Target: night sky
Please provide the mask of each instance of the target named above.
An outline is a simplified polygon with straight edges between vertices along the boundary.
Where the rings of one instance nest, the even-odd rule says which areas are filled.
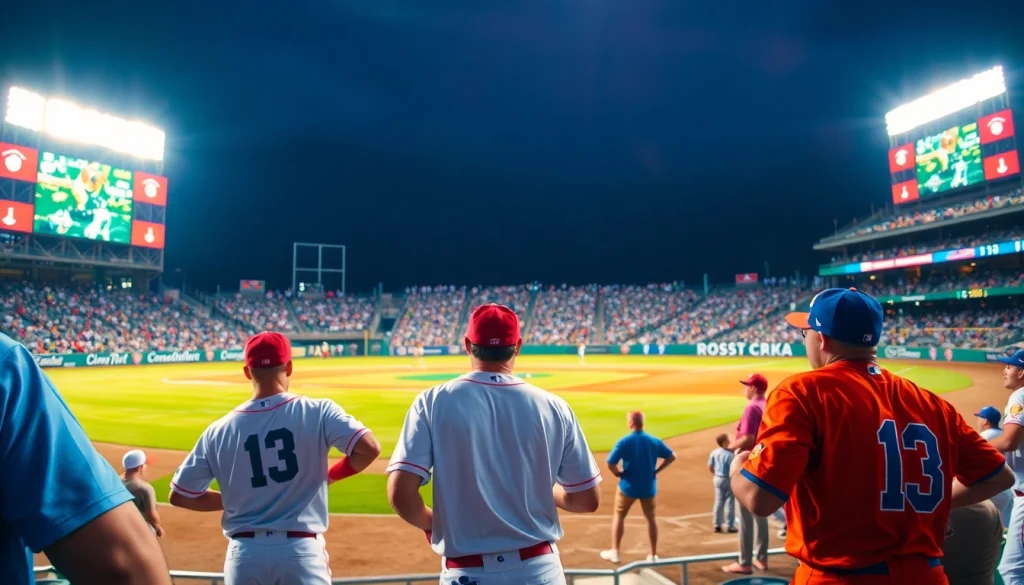
[[[139,117],[166,130],[168,138],[165,172],[170,182],[165,271],[171,285],[184,269],[190,286],[235,288],[240,278],[265,279],[272,288],[290,284],[292,241],[346,244],[349,252],[348,290],[398,289],[410,284],[637,283],[673,280],[727,282],[738,272],[807,273],[827,258],[810,250],[815,240],[889,200],[884,113],[898,104],[1000,63],[1005,67],[1012,97],[1024,92],[1024,5],[1018,0],[908,2],[616,0],[476,1],[397,0],[254,2],[76,2],[53,0],[37,7],[28,2],[5,3],[0,24],[0,80],[127,117]]]

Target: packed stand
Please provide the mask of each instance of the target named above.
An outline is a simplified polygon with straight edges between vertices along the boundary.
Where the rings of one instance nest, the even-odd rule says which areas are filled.
[[[264,295],[257,295],[251,296],[238,293],[222,296],[217,299],[216,308],[226,316],[242,323],[254,331],[263,331],[272,330],[284,332],[290,332],[295,331],[296,327],[287,305],[285,297],[281,294],[269,291]]]
[[[311,333],[327,333],[360,332],[367,330],[371,326],[373,317],[376,311],[376,301],[370,297],[358,297],[350,295],[333,294],[327,297],[315,298],[304,297],[291,300],[292,308],[301,326]]]
[[[958,290],[985,289],[1004,287],[1018,287],[1024,285],[1024,273],[995,270],[978,270],[968,275],[951,276],[938,272],[929,273],[924,279],[912,281],[901,278],[894,283],[883,283],[875,281],[870,281],[857,287],[875,297],[925,294]]]
[[[513,310],[519,318],[522,329],[526,329],[530,320],[529,311],[533,287],[529,285],[511,285],[507,286],[483,287],[472,287],[468,292],[470,301],[469,305],[470,309],[486,304],[494,303],[506,306]],[[468,329],[468,322],[463,325],[463,335]]]
[[[426,346],[448,346],[455,342],[466,305],[466,289],[452,286],[410,288],[406,290],[406,302],[402,315],[397,319],[391,342],[395,347],[412,347],[420,344]]]
[[[851,230],[840,235],[839,238],[853,238],[866,235],[933,223],[1018,205],[1024,203],[1024,193],[1020,188],[1009,194],[988,196],[971,201],[952,204],[931,209],[908,211],[894,217],[884,218],[867,225],[856,227]]]
[[[539,293],[535,301],[534,314],[527,332],[526,342],[534,344],[549,345],[560,345],[584,343],[592,341],[598,291],[597,285],[575,286],[562,285],[560,288],[552,286]]]
[[[1005,230],[987,233],[983,236],[966,236],[942,240],[937,242],[893,247],[880,250],[853,254],[848,257],[835,257],[832,261],[832,265],[904,257],[944,250],[967,248],[989,243],[1018,239],[1024,237],[1024,229],[1018,228],[1013,230]]]
[[[615,285],[603,286],[601,290],[605,320],[606,341],[610,344],[618,344],[629,340],[649,329],[659,325],[683,311],[691,308],[698,298],[694,291],[679,288],[670,282],[643,286],[627,285],[623,286]]]
[[[722,341],[749,341],[748,336],[757,336],[752,333],[739,330],[778,312],[795,308],[794,303],[809,295],[808,289],[799,285],[714,290],[691,310],[684,312],[657,329],[640,336],[635,343],[692,344],[711,340]],[[759,337],[756,341],[770,341]]]
[[[0,288],[3,331],[24,344],[34,353],[107,353],[111,352],[207,350],[242,347],[246,335],[241,328],[219,319],[202,316],[186,303],[169,299],[162,299],[152,293],[118,289],[110,291],[85,287],[61,287],[23,283],[4,283]]]
[[[927,346],[960,349],[990,349],[1001,348],[1021,341],[1022,335],[1021,323],[1024,313],[1021,309],[997,309],[987,308],[983,310],[965,310],[955,313],[943,313],[937,312],[909,315],[895,311],[885,317],[882,343],[892,345]]]

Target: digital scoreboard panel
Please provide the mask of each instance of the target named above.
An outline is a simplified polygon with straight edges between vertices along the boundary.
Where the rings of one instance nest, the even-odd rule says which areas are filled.
[[[39,157],[38,174],[35,190],[34,233],[53,235],[125,244],[130,244],[133,214],[133,172],[93,161],[42,151]]]
[[[824,265],[819,267],[819,276],[833,276],[866,273],[892,269],[960,261],[1012,254],[1018,254],[1024,251],[1024,238],[996,243],[989,243],[967,248],[945,250],[909,256],[836,265]]]
[[[961,187],[983,183],[986,179],[982,159],[981,143],[977,121],[969,124],[950,128],[937,135],[927,136],[916,141],[915,150],[916,176],[919,196],[933,195]]]

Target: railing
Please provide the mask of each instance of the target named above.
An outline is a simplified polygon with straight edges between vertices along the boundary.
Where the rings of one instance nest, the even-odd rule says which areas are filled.
[[[565,569],[568,585],[573,585],[578,577],[608,577],[614,585],[619,585],[621,577],[625,574],[644,569],[650,569],[679,566],[681,585],[688,585],[689,566],[698,563],[735,560],[736,552],[661,559],[656,561],[637,561],[612,569]],[[332,585],[410,585],[416,583],[438,583],[438,574],[426,574],[341,578],[332,580]],[[182,571],[170,571],[175,583],[189,583],[215,585],[224,585],[223,573]],[[33,569],[37,576],[53,572],[52,566],[44,566]],[[769,556],[785,555],[785,549],[778,548],[767,551]]]

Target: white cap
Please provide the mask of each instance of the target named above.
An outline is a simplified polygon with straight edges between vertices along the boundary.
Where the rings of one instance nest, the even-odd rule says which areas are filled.
[[[146,463],[146,456],[144,452],[140,450],[130,450],[123,457],[122,462],[124,469],[127,470],[138,468]]]

